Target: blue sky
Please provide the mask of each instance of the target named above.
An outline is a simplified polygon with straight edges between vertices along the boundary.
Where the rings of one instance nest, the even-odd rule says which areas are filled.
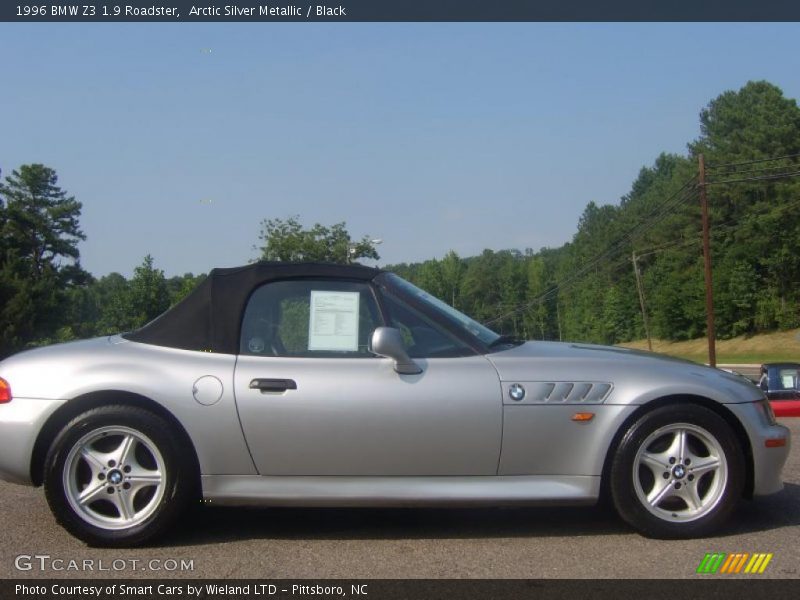
[[[569,240],[587,202],[617,203],[641,169],[663,151],[683,153],[687,142],[699,136],[698,113],[711,99],[752,79],[768,79],[794,98],[800,97],[800,26],[796,24],[48,24],[0,24],[0,167],[5,175],[23,163],[40,162],[57,169],[61,185],[83,203],[82,226],[88,239],[81,244],[82,265],[97,276],[113,271],[129,274],[148,252],[168,275],[246,263],[253,258],[262,219],[299,214],[304,224],[347,222],[350,233],[383,238],[381,264],[441,257],[452,248],[464,257],[491,249],[557,246]]]

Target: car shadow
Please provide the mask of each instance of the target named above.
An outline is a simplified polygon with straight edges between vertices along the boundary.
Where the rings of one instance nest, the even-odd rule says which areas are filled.
[[[200,507],[190,512],[159,546],[189,546],[257,539],[304,540],[413,539],[446,539],[540,537],[573,537],[636,534],[611,509],[602,505],[585,507],[436,508],[272,508]],[[751,501],[743,501],[728,523],[715,537],[727,537],[800,525],[800,485],[788,483],[780,494]]]
[[[620,534],[630,530],[611,511],[598,506],[582,507],[435,508],[427,507],[391,508],[290,508],[200,507],[185,518],[160,545],[167,546],[197,545],[255,539],[318,540],[417,539],[438,538],[442,539]],[[202,529],[196,526],[202,521]]]
[[[720,537],[767,531],[775,529],[800,525],[800,484],[792,483],[784,483],[784,490],[780,493],[750,501],[741,502],[736,512],[731,519],[728,526],[720,533]]]

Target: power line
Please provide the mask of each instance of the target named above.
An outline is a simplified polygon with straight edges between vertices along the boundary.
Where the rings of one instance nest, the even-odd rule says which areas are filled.
[[[752,160],[748,161],[717,164],[707,164],[705,165],[707,169],[727,168],[731,167],[762,163],[795,158],[800,158],[800,153],[783,156]]]
[[[789,172],[769,175],[747,177],[747,178],[732,179],[721,181],[710,181],[706,183],[707,186],[712,185],[747,182],[752,181],[764,181],[784,179],[789,179],[795,177],[800,176],[800,171]]]
[[[701,232],[698,230],[696,234],[699,238],[683,238],[683,239],[647,248],[640,252],[637,252],[637,257],[640,258],[654,254],[676,247],[685,247],[700,243],[699,236]],[[710,235],[712,238],[721,237],[722,235],[741,228],[741,222],[737,219],[732,219],[714,225]],[[771,215],[779,214],[794,208],[800,207],[800,199],[793,202],[782,205],[771,210]]]
[[[694,175],[666,200],[645,216],[643,220],[615,242],[604,252],[596,256],[563,280],[556,283],[539,296],[487,321],[486,324],[491,324],[522,312],[574,286],[585,274],[602,261],[612,257],[636,237],[656,226],[672,215],[677,207],[693,198],[700,187],[697,182],[698,175]],[[797,165],[766,166],[744,170],[736,170],[737,167],[774,162],[791,159],[800,158],[799,153],[782,156],[715,165],[706,165],[707,169],[729,170],[708,175],[727,176],[731,179],[719,181],[704,181],[703,186],[763,181],[770,181],[788,179],[800,176],[800,171],[786,171]],[[642,257],[677,246],[681,247],[696,244],[699,240],[682,240],[678,242],[663,244],[637,256]],[[607,273],[615,273],[614,267],[620,268],[621,262],[607,267]],[[722,230],[715,228],[714,237],[729,230],[723,226]],[[748,177],[738,177],[746,173],[757,173]]]
[[[774,171],[785,172],[791,169],[797,168],[798,164],[784,164],[771,167],[758,167],[733,171],[722,173],[717,173],[707,174],[707,178],[713,179],[714,178],[739,176],[752,173],[761,174],[767,174]]]
[[[642,258],[675,247],[683,247],[698,243],[701,239],[683,239],[651,248],[646,249],[646,251],[641,253],[637,253],[637,258]]]
[[[697,188],[693,188],[678,201],[669,206],[665,206],[663,211],[652,221],[648,227],[649,229],[661,223],[675,213],[672,211],[680,205],[690,200],[696,199]]]
[[[581,277],[587,273],[598,261],[614,253],[609,251],[585,265],[575,273],[561,281],[553,285],[540,295],[525,303],[485,322],[487,325],[504,320],[521,312],[526,311],[535,306],[542,303],[559,294],[572,288],[581,282]],[[623,267],[627,268],[628,258],[624,257],[622,259],[612,263],[606,268],[609,275],[614,274],[619,271]]]
[[[616,242],[607,250],[588,262],[564,280],[557,283],[540,296],[509,311],[486,321],[486,325],[501,321],[520,312],[524,311],[565,289],[571,284],[588,272],[593,267],[602,261],[618,252],[627,242],[631,242],[635,236],[651,228],[662,221],[671,214],[673,209],[690,199],[697,188],[694,182],[698,176],[694,176],[687,181],[669,198],[650,212],[647,219],[656,214],[656,219],[650,222],[646,221],[639,224]]]

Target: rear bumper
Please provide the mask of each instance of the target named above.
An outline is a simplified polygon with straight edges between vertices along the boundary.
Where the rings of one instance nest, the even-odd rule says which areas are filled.
[[[782,470],[790,452],[791,438],[790,430],[781,424],[773,425],[768,422],[763,412],[756,403],[744,403],[740,404],[725,404],[727,408],[737,416],[744,427],[750,439],[753,457],[753,496],[769,495],[781,491],[783,487]],[[782,446],[767,445],[767,440],[786,440]]]
[[[44,424],[57,408],[63,404],[63,400],[51,400],[20,398],[15,397],[10,403],[0,405],[0,479],[15,483],[31,485],[31,456],[36,439]]]

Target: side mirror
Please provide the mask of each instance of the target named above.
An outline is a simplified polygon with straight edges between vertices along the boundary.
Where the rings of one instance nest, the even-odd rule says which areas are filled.
[[[404,347],[401,334],[398,329],[389,327],[377,327],[373,333],[371,339],[371,351],[375,354],[393,359],[395,371],[400,374],[420,374],[422,370],[408,355]]]

